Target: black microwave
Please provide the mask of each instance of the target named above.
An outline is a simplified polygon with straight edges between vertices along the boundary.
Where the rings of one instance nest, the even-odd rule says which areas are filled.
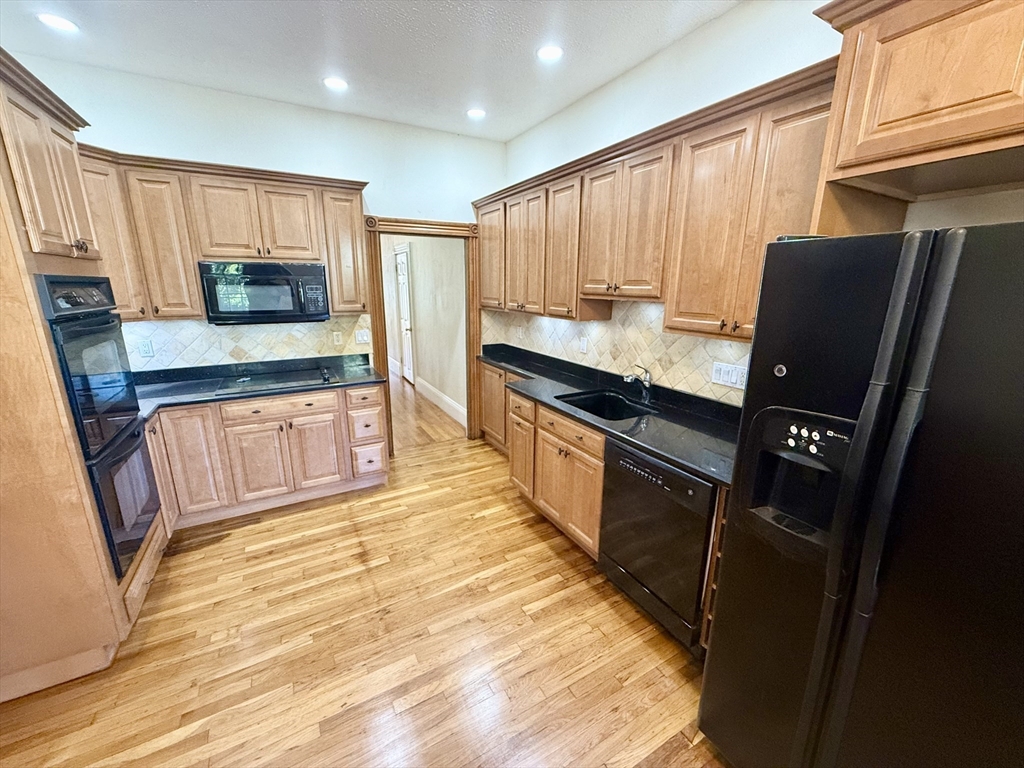
[[[212,262],[202,261],[198,264],[208,322],[215,324],[244,324],[321,321],[329,319],[325,265],[312,263],[226,262]]]

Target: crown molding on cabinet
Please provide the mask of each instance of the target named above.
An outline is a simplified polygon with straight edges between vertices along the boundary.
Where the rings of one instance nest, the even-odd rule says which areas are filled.
[[[841,32],[867,19],[877,15],[906,0],[834,0],[813,11],[814,15],[829,23],[834,29]]]
[[[239,178],[249,181],[263,181],[275,183],[291,183],[361,191],[367,186],[368,182],[341,179],[228,165],[126,154],[90,145],[78,143],[79,152],[82,157],[123,165],[156,170],[190,173],[210,174],[224,177]]]
[[[478,233],[478,225],[474,223],[467,223],[366,216],[364,220],[366,230],[389,234],[462,237],[466,238],[477,237]]]
[[[600,164],[672,139],[680,135],[761,107],[790,96],[834,85],[839,56],[835,56],[675,119],[619,142],[492,193],[473,202],[478,208],[527,191],[573,174],[580,174],[587,169]]]
[[[72,131],[76,131],[88,126],[88,122],[61,99],[4,49],[0,47],[0,80],[24,94],[45,109],[53,118]]]

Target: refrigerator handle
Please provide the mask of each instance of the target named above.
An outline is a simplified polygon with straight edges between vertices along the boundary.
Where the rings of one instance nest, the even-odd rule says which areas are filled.
[[[825,768],[836,766],[844,726],[851,702],[860,662],[878,593],[878,579],[888,552],[887,544],[893,509],[908,454],[924,411],[932,373],[966,234],[963,228],[945,233],[931,297],[925,312],[919,338],[910,368],[906,390],[883,462],[866,529],[849,631],[837,672],[834,692],[828,718],[823,727],[816,765]]]

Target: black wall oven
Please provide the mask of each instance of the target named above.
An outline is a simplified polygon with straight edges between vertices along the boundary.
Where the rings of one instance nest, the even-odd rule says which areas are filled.
[[[65,387],[116,576],[121,579],[138,551],[160,504],[127,354],[109,280],[95,277],[36,275],[44,315],[49,321]]]
[[[321,321],[329,319],[325,268],[322,264],[306,263],[291,264],[259,262],[198,262],[208,321],[213,324],[244,324]]]

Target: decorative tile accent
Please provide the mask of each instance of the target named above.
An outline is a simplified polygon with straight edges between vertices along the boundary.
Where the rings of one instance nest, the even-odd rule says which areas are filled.
[[[201,320],[130,321],[122,326],[131,369],[135,371],[302,358],[316,356],[371,353],[371,343],[356,344],[355,331],[370,329],[370,315],[363,314],[336,317],[324,322],[215,326]],[[144,340],[152,341],[155,355],[149,358],[139,355],[139,343]],[[342,333],[342,344],[334,345],[334,332]]]
[[[618,374],[628,374],[636,363],[650,370],[656,384],[738,406],[742,405],[744,391],[711,383],[714,361],[749,366],[750,343],[662,332],[664,305],[651,302],[614,302],[612,318],[608,321],[577,321],[495,310],[482,310],[482,344],[503,343]],[[581,353],[579,339],[584,336],[588,339],[587,353]]]

